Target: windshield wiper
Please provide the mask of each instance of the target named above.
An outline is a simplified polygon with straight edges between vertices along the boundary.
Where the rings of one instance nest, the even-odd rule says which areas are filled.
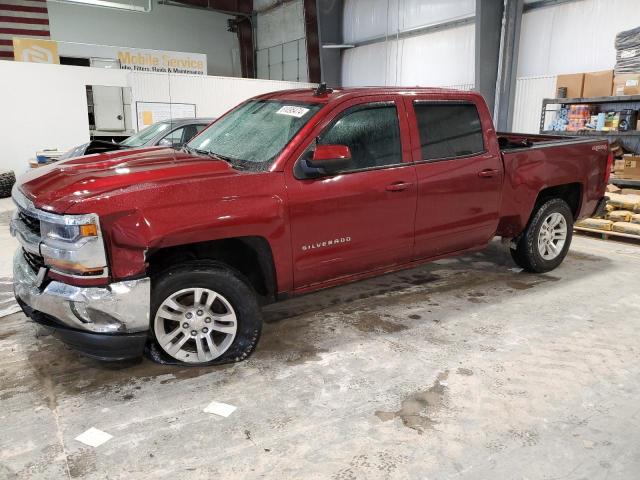
[[[201,155],[205,155],[213,159],[221,160],[229,164],[233,168],[239,170],[245,170],[245,168],[237,163],[238,159],[221,155],[211,151],[193,148],[185,146],[184,148],[186,149],[188,153],[196,153]]]

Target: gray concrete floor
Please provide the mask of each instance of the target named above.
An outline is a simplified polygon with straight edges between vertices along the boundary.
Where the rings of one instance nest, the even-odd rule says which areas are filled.
[[[257,352],[246,362],[215,368],[184,368],[158,365],[146,360],[127,366],[101,364],[79,356],[49,336],[36,338],[37,329],[19,313],[0,319],[0,478],[167,478],[458,479],[633,479],[640,475],[640,247],[577,237],[566,262],[553,273],[538,276],[518,273],[502,246],[496,242],[483,252],[318,293],[270,307],[265,314],[267,322]],[[92,425],[115,436],[95,449],[73,439]],[[215,417],[201,411],[213,399],[239,407],[229,418]]]

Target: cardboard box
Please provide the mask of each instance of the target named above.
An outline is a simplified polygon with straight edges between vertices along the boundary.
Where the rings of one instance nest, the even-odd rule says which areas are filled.
[[[623,158],[624,164],[624,168],[622,172],[616,175],[621,178],[634,179],[640,179],[640,156],[632,155],[625,155]]]
[[[609,96],[612,89],[614,74],[613,70],[605,70],[607,71],[592,72],[586,73],[584,77],[583,93],[582,94],[583,97],[594,97]]]
[[[614,76],[612,94],[613,96],[634,95],[640,95],[640,73],[636,73],[632,74],[620,74]]]
[[[617,174],[622,173],[623,169],[624,171],[625,161],[623,160],[615,160],[614,162],[613,169],[613,173]]]
[[[576,74],[566,74],[557,76],[556,91],[557,95],[557,89],[561,87],[567,87],[567,98],[578,98],[582,97],[583,92],[584,80],[584,73],[580,73]]]

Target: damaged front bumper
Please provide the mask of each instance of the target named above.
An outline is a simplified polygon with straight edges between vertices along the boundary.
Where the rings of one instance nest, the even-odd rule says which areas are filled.
[[[55,281],[42,281],[26,260],[21,247],[15,254],[13,267],[15,296],[26,315],[36,322],[53,329],[58,337],[66,343],[85,354],[103,360],[119,360],[141,356],[146,342],[149,325],[150,297],[150,278],[145,278],[114,283],[103,288],[89,287],[78,287]]]

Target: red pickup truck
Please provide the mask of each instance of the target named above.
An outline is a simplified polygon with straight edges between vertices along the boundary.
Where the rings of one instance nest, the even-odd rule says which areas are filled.
[[[478,93],[426,88],[366,88],[333,90],[322,88],[275,92],[248,100],[216,121],[179,151],[158,147],[85,156],[38,169],[24,176],[14,188],[13,198],[18,207],[10,228],[21,244],[14,258],[14,294],[28,317],[51,328],[64,341],[88,355],[107,360],[139,356],[148,344],[168,360],[198,365],[243,360],[254,350],[261,333],[261,304],[409,267],[442,257],[484,248],[495,235],[509,239],[514,261],[528,272],[547,272],[562,263],[571,242],[573,222],[601,208],[611,161],[607,141],[496,133],[486,104]]]

